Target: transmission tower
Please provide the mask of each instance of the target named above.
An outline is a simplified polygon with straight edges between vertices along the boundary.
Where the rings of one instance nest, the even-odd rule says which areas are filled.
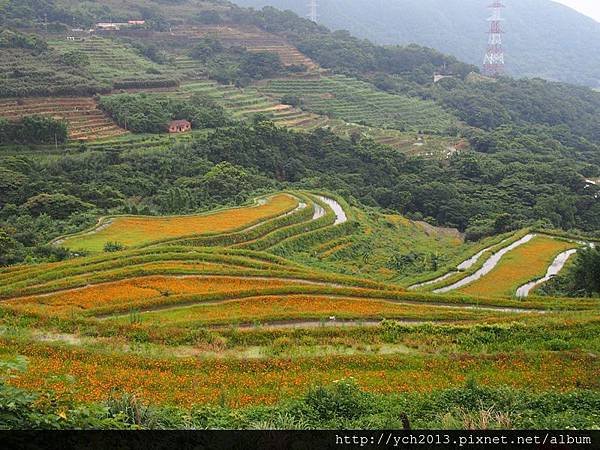
[[[489,7],[492,11],[492,16],[487,20],[490,24],[487,51],[484,60],[484,74],[492,77],[496,77],[504,73],[505,66],[504,53],[502,43],[502,36],[504,33],[502,25],[503,20],[501,16],[502,9],[506,7],[501,0],[495,0]]]
[[[310,0],[309,5],[309,12],[308,16],[311,21],[316,22],[317,22],[318,18],[317,9],[317,0]]]

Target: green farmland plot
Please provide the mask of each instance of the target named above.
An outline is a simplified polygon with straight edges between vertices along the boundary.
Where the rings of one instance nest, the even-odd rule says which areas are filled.
[[[142,87],[160,87],[173,86],[177,84],[177,80],[171,68],[157,64],[145,58],[137,53],[134,48],[115,40],[94,36],[80,40],[55,39],[49,42],[50,46],[62,55],[71,52],[80,52],[89,58],[89,69],[96,78],[103,81],[113,83],[116,88]]]
[[[391,94],[379,91],[370,84],[344,76],[331,76],[312,79],[295,79],[275,80],[270,82],[264,87],[264,91],[274,97],[294,96],[299,98],[302,102],[304,109],[350,122],[386,128],[392,128],[407,131],[442,132],[457,123],[457,119],[445,111],[435,103],[405,96]]]
[[[183,84],[176,95],[187,96],[193,94],[201,94],[211,98],[227,110],[235,120],[249,120],[258,115],[267,117],[278,125],[298,130],[310,131],[319,128],[327,128],[337,135],[348,138],[358,135],[395,148],[406,154],[438,158],[448,156],[465,144],[460,139],[438,136],[426,136],[419,139],[414,130],[408,131],[349,123],[342,119],[329,117],[281,103],[281,99],[271,95],[266,95],[261,87],[249,87],[242,89],[227,85],[222,85],[210,80],[199,80],[192,83]],[[293,84],[307,80],[290,79],[284,81]],[[355,82],[351,78],[346,78],[350,83]],[[283,82],[279,80],[269,84]],[[373,112],[377,110],[376,106],[372,108]]]

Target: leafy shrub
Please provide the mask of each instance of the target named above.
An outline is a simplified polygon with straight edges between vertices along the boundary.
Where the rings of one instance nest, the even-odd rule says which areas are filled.
[[[38,35],[30,34],[29,35],[14,31],[8,30],[3,30],[0,34],[0,47],[9,48],[20,48],[33,50],[37,52],[42,52],[48,50],[48,45],[44,39]]]
[[[179,85],[179,81],[175,79],[165,78],[156,78],[152,79],[125,79],[117,80],[113,82],[113,89],[146,89],[159,88],[176,87]]]
[[[159,417],[150,406],[139,399],[135,394],[123,393],[119,396],[117,392],[113,392],[106,403],[109,415],[113,416],[117,416],[126,424],[147,429],[155,429],[159,424]]]
[[[381,325],[383,332],[383,338],[384,342],[393,343],[398,342],[401,337],[406,333],[411,332],[409,328],[402,324],[392,320],[384,320]]]
[[[81,51],[76,50],[72,50],[62,54],[60,57],[60,60],[63,64],[74,67],[83,67],[87,66],[90,62],[89,56],[85,53]]]
[[[209,10],[207,11],[203,11],[196,15],[195,20],[202,24],[211,25],[219,24],[223,23],[223,19],[220,14],[216,11]]]
[[[556,338],[558,339],[553,339],[547,342],[547,348],[552,351],[561,351],[568,350],[572,348],[572,345],[564,339],[560,339]]]
[[[280,103],[290,105],[294,107],[298,107],[301,106],[302,102],[301,98],[297,96],[293,95],[285,95],[281,98]]]
[[[125,249],[124,245],[118,242],[106,242],[104,246],[104,252],[110,253],[115,252],[121,251]]]
[[[326,422],[335,419],[353,419],[365,414],[371,410],[368,395],[361,391],[354,379],[349,378],[336,381],[331,386],[318,386],[314,387],[308,392],[303,401],[309,409],[315,419],[321,422]]]

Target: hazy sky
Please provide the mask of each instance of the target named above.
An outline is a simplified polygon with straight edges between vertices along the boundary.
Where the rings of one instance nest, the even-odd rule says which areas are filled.
[[[595,19],[596,21],[600,22],[600,0],[553,0],[559,3],[561,3],[579,11]]]

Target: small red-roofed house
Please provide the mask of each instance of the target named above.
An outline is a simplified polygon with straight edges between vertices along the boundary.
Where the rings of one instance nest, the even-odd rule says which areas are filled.
[[[192,127],[192,125],[189,121],[185,120],[175,120],[170,122],[169,127],[169,133],[179,133],[191,131]]]

